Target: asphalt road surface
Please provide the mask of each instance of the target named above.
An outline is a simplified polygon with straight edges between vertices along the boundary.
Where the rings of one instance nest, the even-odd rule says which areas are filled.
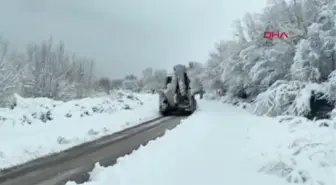
[[[172,129],[180,123],[181,117],[165,117],[167,118],[158,119],[144,123],[135,127],[102,138],[73,148],[54,155],[38,159],[34,161],[0,172],[0,185],[64,185],[67,181],[72,180],[76,181],[78,183],[82,183],[88,180],[89,176],[88,172],[92,170],[95,163],[99,161],[102,166],[109,166],[115,164],[117,158],[130,153],[141,145],[147,144],[147,142],[163,135],[166,129]]]

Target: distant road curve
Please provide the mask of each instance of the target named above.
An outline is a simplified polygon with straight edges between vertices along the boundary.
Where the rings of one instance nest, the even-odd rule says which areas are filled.
[[[89,176],[87,172],[92,171],[94,163],[99,162],[104,166],[108,166],[113,165],[116,161],[116,159],[130,153],[135,149],[151,140],[163,135],[167,129],[172,129],[179,124],[182,117],[159,117],[119,132],[101,138],[97,140],[82,144],[56,154],[41,158],[12,168],[6,169],[0,172],[0,185],[64,185],[69,180],[74,180],[77,182],[84,182],[88,180]]]

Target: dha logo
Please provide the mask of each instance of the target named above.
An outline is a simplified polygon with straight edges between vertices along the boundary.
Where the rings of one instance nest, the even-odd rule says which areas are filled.
[[[264,32],[264,38],[269,39],[273,39],[275,37],[280,39],[286,37],[284,38],[288,38],[288,34],[285,32]]]

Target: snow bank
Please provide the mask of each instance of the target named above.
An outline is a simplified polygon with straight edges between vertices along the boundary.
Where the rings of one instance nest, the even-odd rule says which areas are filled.
[[[106,96],[91,98],[84,98],[79,100],[75,100],[66,102],[58,101],[46,98],[23,98],[18,95],[15,95],[16,102],[15,103],[16,105],[13,110],[7,109],[3,109],[3,112],[8,112],[11,114],[15,114],[16,117],[21,117],[20,120],[24,121],[20,123],[24,123],[33,124],[34,121],[40,121],[45,122],[50,121],[56,118],[63,117],[80,117],[89,116],[94,114],[105,113],[112,113],[120,110],[127,109],[131,109],[143,104],[143,103],[136,95],[132,93],[128,93],[120,91],[115,91],[110,96]],[[31,118],[23,120],[22,117]]]
[[[92,98],[88,98],[66,102],[56,101],[45,98],[22,98],[16,94],[16,105],[14,109],[0,109],[0,168],[5,168],[22,163],[26,162],[30,160],[69,148],[75,145],[101,137],[134,125],[146,120],[159,116],[157,112],[157,104],[158,100],[156,95],[148,94],[137,94],[118,91],[107,96]]]
[[[303,118],[287,117],[278,118],[262,117],[255,116],[242,109],[214,101],[199,100],[200,109],[172,131],[167,131],[165,136],[148,143],[145,147],[141,147],[130,155],[120,158],[115,166],[103,168],[97,164],[91,173],[89,182],[84,185],[108,185],[112,184],[121,185],[184,185],[188,184],[197,185],[221,185],[225,184],[236,185],[256,184],[265,185],[271,185],[289,184],[290,182],[303,183],[314,185],[334,185],[336,181],[334,175],[336,171],[335,152],[335,131],[332,127],[322,126],[317,122],[313,122]],[[75,185],[75,182],[68,182],[67,185]],[[331,120],[325,122],[331,124]]]

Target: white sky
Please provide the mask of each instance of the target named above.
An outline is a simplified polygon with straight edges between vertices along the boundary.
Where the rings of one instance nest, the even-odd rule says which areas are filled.
[[[51,34],[55,39],[64,41],[68,49],[79,55],[88,57],[96,60],[99,74],[114,77],[120,77],[130,73],[140,74],[142,69],[148,67],[172,69],[172,65],[180,63],[186,63],[193,60],[200,61],[205,61],[215,42],[232,37],[232,21],[243,17],[245,12],[257,12],[265,6],[265,0],[0,0],[0,35],[6,38],[16,47],[22,48],[29,42],[47,39]]]

